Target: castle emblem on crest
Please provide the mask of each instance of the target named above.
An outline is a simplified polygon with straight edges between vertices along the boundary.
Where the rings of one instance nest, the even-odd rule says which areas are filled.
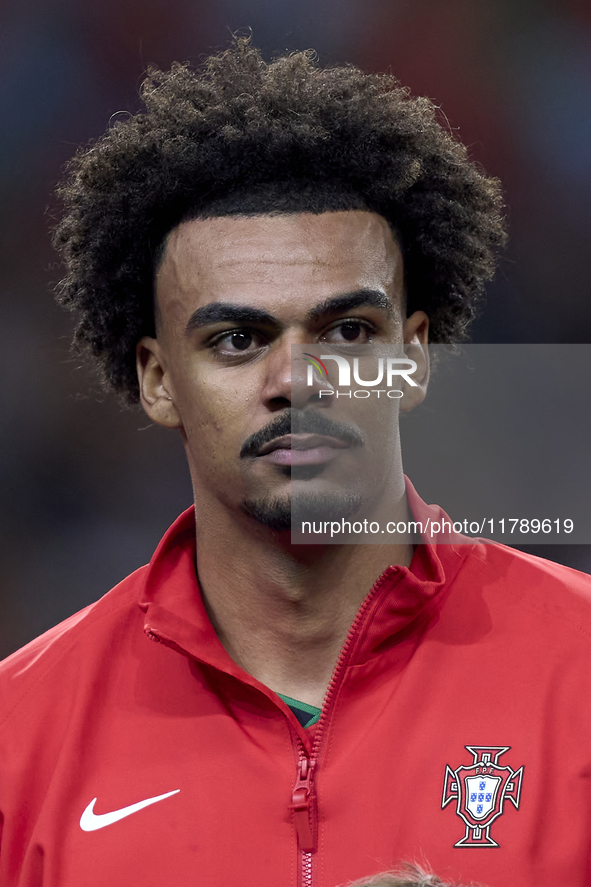
[[[515,808],[519,809],[523,772],[523,765],[516,772],[509,766],[499,766],[498,759],[512,747],[474,746],[464,746],[473,756],[472,766],[458,766],[454,772],[447,764],[445,774],[442,803],[442,809],[453,800],[456,800],[456,813],[466,825],[465,835],[453,846],[458,847],[498,847],[499,845],[490,835],[491,823],[504,813],[504,800],[510,800]]]

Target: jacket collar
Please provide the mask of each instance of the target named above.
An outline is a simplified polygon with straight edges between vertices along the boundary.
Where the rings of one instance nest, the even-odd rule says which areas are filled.
[[[256,686],[261,685],[231,660],[218,638],[207,613],[197,582],[194,508],[190,507],[178,517],[160,542],[146,570],[139,606],[145,613],[145,630],[147,634],[190,656]],[[463,541],[468,544],[433,544],[427,542],[416,547],[410,567],[395,565],[388,567],[373,586],[367,598],[354,658],[364,659],[387,638],[401,631],[450,585],[473,546],[463,537],[456,537],[456,543]],[[414,518],[423,522],[449,519],[439,507],[425,504],[407,479],[407,497]]]
[[[436,606],[442,600],[444,591],[450,588],[463,563],[474,548],[474,544],[467,537],[447,532],[437,533],[432,538],[422,533],[423,543],[416,546],[410,566],[393,565],[387,568],[377,581],[366,600],[365,625],[361,626],[360,637],[353,655],[353,662],[365,661],[388,638],[401,632],[432,604]],[[443,525],[444,520],[449,524],[450,520],[446,513],[436,505],[426,505],[418,495],[411,482],[406,477],[406,491],[410,510],[415,521],[420,521],[423,526]]]

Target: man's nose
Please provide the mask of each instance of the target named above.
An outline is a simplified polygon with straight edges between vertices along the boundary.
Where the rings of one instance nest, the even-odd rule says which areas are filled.
[[[288,406],[299,410],[312,403],[322,407],[328,407],[333,399],[327,392],[332,392],[333,386],[323,375],[317,360],[310,351],[313,346],[292,341],[281,344],[268,359],[267,372],[264,386],[263,395],[266,404],[270,410],[283,409]]]

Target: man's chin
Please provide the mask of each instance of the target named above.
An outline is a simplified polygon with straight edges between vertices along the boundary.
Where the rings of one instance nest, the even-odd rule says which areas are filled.
[[[292,526],[300,526],[302,521],[332,521],[352,517],[358,510],[362,503],[361,496],[350,491],[344,491],[327,495],[305,493],[284,497],[265,497],[260,499],[246,500],[242,503],[242,512],[262,525],[277,531],[291,530]]]

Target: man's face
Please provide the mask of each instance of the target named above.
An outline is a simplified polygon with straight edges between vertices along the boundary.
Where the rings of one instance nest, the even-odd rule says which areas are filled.
[[[157,339],[144,338],[138,347],[138,368],[143,407],[155,422],[182,430],[199,511],[213,516],[220,509],[248,516],[277,529],[288,528],[292,492],[329,505],[335,517],[354,511],[361,501],[389,485],[392,449],[398,433],[389,420],[373,433],[365,433],[345,399],[319,398],[319,386],[304,385],[306,364],[301,360],[301,378],[292,380],[291,345],[334,347],[426,340],[427,317],[419,311],[405,322],[402,254],[384,218],[367,211],[199,219],[182,223],[170,233],[156,278],[158,322]]]

